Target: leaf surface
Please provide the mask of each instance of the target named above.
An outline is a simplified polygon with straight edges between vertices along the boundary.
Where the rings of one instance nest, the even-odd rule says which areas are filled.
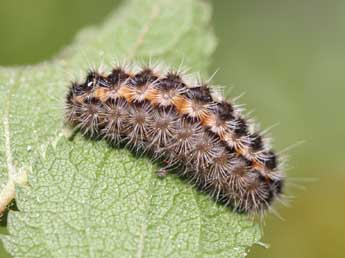
[[[134,156],[125,149],[115,149],[101,141],[93,142],[78,135],[71,142],[63,136],[63,103],[69,81],[84,75],[88,68],[102,64],[109,68],[114,61],[130,60],[135,61],[159,60],[176,68],[182,63],[205,76],[210,57],[215,46],[215,38],[209,26],[210,8],[206,3],[190,0],[174,1],[170,0],[144,1],[126,1],[120,9],[112,13],[102,26],[83,30],[72,45],[66,49],[53,61],[34,66],[0,69],[0,92],[1,114],[0,137],[4,144],[0,144],[0,181],[2,189],[9,183],[9,176],[20,184],[21,175],[28,174],[28,185],[16,187],[16,200],[19,211],[10,211],[8,221],[9,235],[1,236],[6,248],[14,257],[245,257],[248,247],[260,239],[260,228],[246,217],[233,213],[228,209],[216,204],[206,196],[198,192],[194,188],[173,175],[162,180],[155,176],[156,167],[147,159]]]

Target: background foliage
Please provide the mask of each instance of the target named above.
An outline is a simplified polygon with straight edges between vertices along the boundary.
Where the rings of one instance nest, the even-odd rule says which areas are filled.
[[[269,251],[256,246],[248,257],[342,257],[345,252],[343,241],[345,229],[344,217],[345,209],[343,203],[345,175],[345,161],[343,152],[345,125],[343,101],[345,77],[344,69],[345,61],[345,5],[343,1],[310,1],[306,0],[298,1],[222,1],[214,0],[213,22],[219,45],[212,58],[213,66],[209,71],[221,68],[215,78],[216,83],[235,86],[232,95],[248,92],[241,101],[248,104],[248,109],[255,109],[255,115],[265,128],[276,122],[281,122],[272,132],[278,150],[303,139],[306,143],[290,152],[291,168],[288,172],[291,177],[311,177],[319,180],[311,183],[297,182],[306,187],[305,192],[293,189],[289,192],[297,197],[289,208],[280,208],[279,211],[286,221],[282,222],[273,216],[267,218],[263,241],[271,245]],[[55,1],[36,0],[35,4],[22,0],[6,1],[0,0],[0,65],[26,64],[41,61],[54,55],[67,44],[72,42],[75,32],[85,25],[99,23],[117,3],[113,1],[72,1],[63,0]]]

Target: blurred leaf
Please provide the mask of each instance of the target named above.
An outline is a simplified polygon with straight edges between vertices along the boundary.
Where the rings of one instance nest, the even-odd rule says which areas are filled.
[[[259,227],[246,217],[231,213],[174,176],[161,180],[154,175],[155,167],[146,159],[134,157],[126,150],[113,149],[103,142],[92,142],[78,136],[71,142],[62,137],[63,100],[69,81],[84,74],[91,64],[96,67],[103,63],[108,68],[114,60],[142,60],[155,59],[176,67],[184,60],[184,64],[205,75],[210,56],[215,46],[215,39],[209,28],[210,9],[205,3],[189,0],[174,1],[170,0],[147,1],[129,0],[106,21],[102,27],[85,29],[78,37],[75,43],[52,62],[34,66],[0,70],[0,97],[2,122],[0,128],[1,141],[5,143],[0,145],[0,177],[2,190],[8,179],[8,171],[12,179],[15,174],[29,173],[29,186],[17,187],[16,198],[19,212],[10,211],[8,221],[9,236],[1,236],[7,250],[15,257],[213,257],[244,257],[248,247],[258,241],[260,234]]]

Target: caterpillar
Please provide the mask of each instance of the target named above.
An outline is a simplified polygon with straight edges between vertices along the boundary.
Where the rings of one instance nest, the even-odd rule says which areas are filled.
[[[188,77],[184,73],[170,69],[163,71],[156,67],[144,66],[136,70],[119,66],[114,68],[108,74],[95,70],[90,70],[82,83],[74,82],[70,85],[66,98],[65,119],[69,125],[78,129],[85,135],[92,138],[103,138],[114,144],[122,143],[140,153],[148,153],[152,158],[162,160],[165,166],[157,171],[157,176],[164,176],[171,170],[176,170],[179,175],[192,183],[200,190],[210,195],[218,201],[233,208],[236,212],[253,214],[262,213],[271,207],[272,202],[281,196],[284,184],[284,174],[280,168],[279,159],[259,130],[243,115],[240,108],[225,99],[207,83]]]

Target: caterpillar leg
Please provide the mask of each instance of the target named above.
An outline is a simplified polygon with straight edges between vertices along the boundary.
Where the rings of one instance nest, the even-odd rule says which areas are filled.
[[[156,173],[157,176],[161,178],[165,178],[169,173],[169,169],[171,169],[174,163],[169,161],[170,160],[167,159],[163,160],[163,164],[165,164],[165,166],[159,169]]]
[[[167,167],[163,167],[165,168],[160,168],[156,173],[156,175],[160,178],[164,178],[168,175],[169,171],[168,171]]]

